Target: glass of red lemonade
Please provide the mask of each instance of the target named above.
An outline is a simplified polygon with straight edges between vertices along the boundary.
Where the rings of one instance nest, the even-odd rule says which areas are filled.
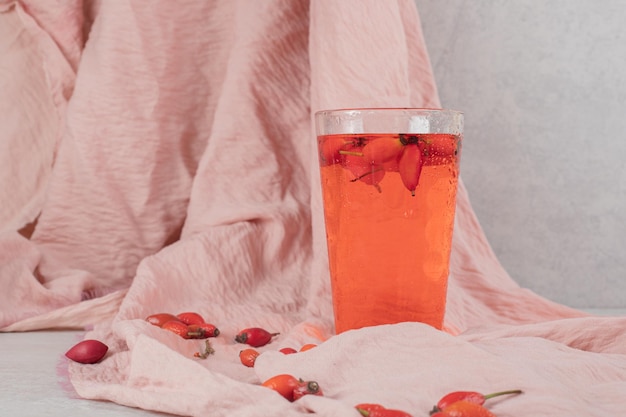
[[[461,112],[442,109],[392,108],[361,108],[319,111],[315,115],[330,271],[336,332],[376,325],[410,321],[423,322],[441,330],[445,312],[446,298],[464,118]]]

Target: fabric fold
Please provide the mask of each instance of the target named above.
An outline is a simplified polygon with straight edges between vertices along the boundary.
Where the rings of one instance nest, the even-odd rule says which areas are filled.
[[[11,290],[0,295],[0,326],[4,332],[94,326],[84,337],[102,339],[110,348],[102,362],[92,365],[68,364],[70,380],[79,396],[174,414],[194,416],[350,415],[358,402],[378,402],[424,416],[442,394],[463,388],[488,392],[519,387],[525,394],[493,405],[496,415],[536,414],[550,416],[617,414],[626,406],[626,355],[623,318],[597,318],[558,304],[520,287],[498,262],[480,226],[462,181],[459,186],[445,332],[417,323],[402,323],[334,334],[318,162],[312,119],[316,110],[344,107],[440,107],[440,103],[414,1],[341,0],[212,1],[177,3],[167,1],[59,1],[22,10],[47,38],[27,36],[29,46],[44,49],[66,62],[53,71],[39,58],[31,75],[39,80],[36,105],[19,110],[36,112],[38,122],[61,136],[28,134],[45,143],[45,152],[28,153],[29,146],[20,147],[17,156],[30,164],[50,167],[37,208],[38,220],[30,239],[16,231],[34,218],[23,203],[10,209],[24,216],[18,224],[5,221],[0,238],[0,284]],[[152,313],[196,311],[220,328],[220,335],[210,340],[215,353],[204,359],[194,356],[204,348],[204,340],[187,340],[145,322]],[[307,396],[293,404],[259,384],[279,372],[319,381],[325,396]],[[233,338],[244,327],[262,327],[278,334],[262,351],[254,368],[243,367],[237,355],[243,346]],[[316,343],[312,350],[284,356],[278,349]],[[20,32],[12,7],[4,7],[15,25]],[[8,188],[27,196],[34,188]],[[42,88],[43,67],[50,82]],[[66,97],[66,105],[49,97]]]

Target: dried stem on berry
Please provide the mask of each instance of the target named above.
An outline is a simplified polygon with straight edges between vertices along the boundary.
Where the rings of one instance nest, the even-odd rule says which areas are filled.
[[[210,355],[215,353],[215,351],[212,347],[210,342],[207,338],[207,340],[205,340],[205,348],[203,352],[195,352],[193,356],[201,359],[205,359]]]

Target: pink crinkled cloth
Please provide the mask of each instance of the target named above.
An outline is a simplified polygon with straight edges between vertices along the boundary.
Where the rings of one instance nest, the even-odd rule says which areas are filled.
[[[111,349],[102,362],[94,365],[68,364],[70,381],[79,396],[185,416],[359,416],[353,405],[369,401],[424,417],[443,393],[460,389],[486,392],[522,388],[524,394],[490,402],[489,408],[498,416],[601,416],[626,414],[626,318],[597,318],[554,303],[518,286],[500,266],[478,224],[464,186],[459,187],[445,332],[417,323],[381,326],[334,334],[312,114],[319,109],[363,106],[438,107],[440,103],[413,0],[372,0],[156,1],[0,1],[1,135],[0,194],[0,326],[5,331],[94,327],[84,337],[102,339]],[[221,328],[221,335],[211,341],[216,353],[203,360],[193,356],[205,342],[184,339],[146,323],[145,317],[155,312],[197,311]],[[280,372],[318,381],[325,394],[289,402],[259,383]],[[242,346],[232,340],[239,329],[257,326],[281,333],[262,352],[254,368],[243,367],[237,358]],[[316,342],[317,348],[293,355],[280,354],[278,348]]]

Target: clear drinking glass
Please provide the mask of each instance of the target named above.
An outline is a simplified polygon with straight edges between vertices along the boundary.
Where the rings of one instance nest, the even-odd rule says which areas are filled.
[[[444,317],[463,127],[463,114],[454,110],[397,108],[363,108],[320,111],[315,114],[317,135],[336,332],[368,326],[409,321],[423,322],[441,329]]]

